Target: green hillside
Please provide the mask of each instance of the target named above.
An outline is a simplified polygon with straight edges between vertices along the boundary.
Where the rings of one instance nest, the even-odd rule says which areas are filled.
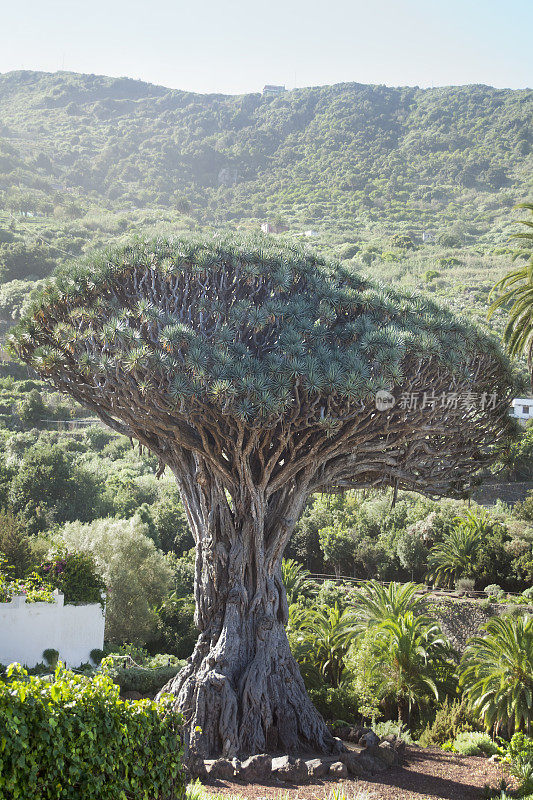
[[[484,86],[420,89],[349,84],[293,90],[277,96],[253,94],[243,96],[197,95],[130,80],[64,73],[15,72],[0,76],[0,185],[8,196],[27,189],[46,205],[52,193],[66,191],[111,208],[117,205],[191,207],[207,220],[259,218],[269,213],[282,213],[290,222],[315,223],[327,221],[392,224],[399,219],[409,219],[414,225],[452,223],[456,218],[456,206],[465,208],[463,216],[473,218],[490,211],[498,192],[506,190],[501,200],[511,202],[526,191],[527,160],[532,140],[533,94],[527,91],[499,90]]]
[[[509,264],[509,239],[514,204],[532,196],[533,91],[499,90],[481,85],[432,89],[393,88],[352,83],[292,90],[278,95],[198,95],[131,80],[61,72],[53,74],[21,71],[0,75],[0,281],[0,318],[9,319],[27,295],[27,282],[48,275],[54,264],[132,232],[159,229],[241,226],[256,228],[267,220],[289,230],[283,236],[308,236],[314,247],[325,250],[390,282],[419,286],[465,309],[477,308],[480,319],[488,288]]]

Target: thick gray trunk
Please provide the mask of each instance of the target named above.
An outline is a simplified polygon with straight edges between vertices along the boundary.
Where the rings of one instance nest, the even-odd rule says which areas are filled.
[[[241,515],[230,508],[224,494],[211,482],[209,488],[197,480],[195,486],[203,485],[201,501],[193,507],[194,496],[181,489],[196,541],[196,621],[201,632],[196,647],[186,666],[164,689],[177,697],[176,705],[185,717],[185,748],[189,757],[242,756],[268,751],[299,752],[332,752],[337,745],[308,696],[296,662],[291,653],[285,631],[288,611],[284,587],[280,575],[281,550],[272,534],[265,531],[265,514],[259,498],[248,501]]]
[[[186,722],[185,744],[190,753],[203,757],[219,755],[230,757],[247,755],[269,751],[298,752],[302,751],[327,752],[334,748],[334,742],[321,717],[311,704],[297,665],[290,651],[283,624],[264,613],[262,607],[248,614],[239,608],[239,603],[230,600],[227,605],[222,628],[205,631],[201,634],[194,652],[186,666],[166,689],[176,695],[178,708],[184,713]]]

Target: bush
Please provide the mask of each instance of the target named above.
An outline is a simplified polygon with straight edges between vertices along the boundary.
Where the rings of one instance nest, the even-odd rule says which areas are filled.
[[[144,695],[153,696],[163,688],[180,670],[184,665],[186,661],[178,659],[175,655],[162,653],[152,656],[144,648],[129,644],[125,644],[117,648],[103,659],[101,659],[100,670],[111,677],[120,687],[122,692],[136,691]]]
[[[195,604],[193,596],[179,597],[174,593],[164,600],[158,611],[157,633],[155,638],[150,641],[149,645],[152,652],[163,650],[176,656],[181,659],[187,659],[191,654],[198,638],[199,632],[194,623]]]
[[[497,597],[502,591],[501,587],[499,585],[495,584],[491,584],[487,586],[486,586],[484,590],[485,594],[490,597]]]
[[[107,673],[120,688],[122,693],[132,691],[136,691],[143,695],[155,696],[171,679],[175,677],[185,663],[184,660],[176,664],[163,666],[156,668],[132,667],[123,667],[113,668]]]
[[[22,578],[30,570],[32,563],[32,556],[28,536],[21,523],[11,512],[0,509],[0,553],[4,555],[7,561],[10,576],[16,578]]]
[[[48,648],[43,651],[42,656],[46,665],[55,670],[57,666],[59,658],[59,651],[53,648]]]
[[[515,733],[512,738],[509,745],[505,760],[510,766],[510,770],[512,774],[520,782],[520,795],[533,791],[533,738],[527,736],[521,733]]]
[[[455,587],[457,591],[462,592],[470,592],[474,590],[475,580],[470,578],[459,578],[455,583]]]
[[[2,757],[0,761],[0,796],[18,800],[29,798],[50,800],[119,800],[126,797],[136,800],[182,800],[185,790],[179,742],[180,715],[172,710],[170,702],[124,702],[119,699],[119,690],[106,675],[98,675],[90,679],[59,668],[52,683],[28,676],[17,664],[17,671],[7,683],[0,683],[0,719],[2,730]]]
[[[103,603],[102,594],[106,588],[103,580],[99,574],[93,556],[87,553],[65,553],[43,564],[37,571],[44,579],[64,594],[64,602],[72,604],[84,604]]]
[[[463,732],[456,737],[453,743],[453,750],[465,756],[484,755],[491,756],[499,753],[500,749],[490,737],[487,733],[479,732]]]
[[[433,722],[427,725],[420,738],[420,744],[423,746],[442,746],[446,742],[454,739],[461,733],[467,731],[471,731],[478,727],[477,723],[464,700],[451,702],[447,698],[437,711]]]
[[[323,686],[315,689],[312,688],[308,689],[309,695],[314,705],[326,720],[330,721],[339,719],[346,720],[347,723],[355,722],[359,716],[358,701],[358,696],[352,689],[344,686],[334,688]]]
[[[158,550],[147,534],[147,526],[135,515],[129,520],[101,519],[88,524],[77,522],[66,524],[55,540],[58,544],[93,556],[108,586],[106,622],[106,638],[113,642],[129,641],[138,644],[144,644],[155,635],[158,619],[155,609],[163,600],[171,584],[171,569],[162,553]]]

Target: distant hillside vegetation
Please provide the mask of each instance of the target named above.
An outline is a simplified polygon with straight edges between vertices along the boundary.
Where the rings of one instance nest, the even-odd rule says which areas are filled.
[[[0,189],[4,206],[26,204],[31,212],[48,214],[55,204],[91,204],[109,209],[161,207],[184,213],[194,212],[203,223],[279,217],[293,224],[316,226],[357,222],[364,230],[382,224],[388,232],[400,223],[426,227],[463,219],[474,221],[485,231],[502,212],[527,195],[531,185],[532,91],[500,90],[480,85],[431,89],[392,88],[351,83],[289,91],[279,95],[198,95],[132,80],[60,72],[55,74],[22,71],[0,75]]]

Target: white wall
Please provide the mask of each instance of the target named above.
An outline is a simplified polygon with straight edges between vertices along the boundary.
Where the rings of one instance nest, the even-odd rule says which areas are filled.
[[[90,660],[90,652],[94,649],[103,647],[104,638],[105,616],[100,604],[82,605],[64,605],[64,596],[54,591],[55,603],[26,603],[23,595],[13,596],[12,601],[8,603],[0,603],[0,663],[7,665],[13,662],[18,662],[29,667],[43,661],[42,653],[45,649],[52,648],[59,651],[59,657],[67,666],[76,667]]]

